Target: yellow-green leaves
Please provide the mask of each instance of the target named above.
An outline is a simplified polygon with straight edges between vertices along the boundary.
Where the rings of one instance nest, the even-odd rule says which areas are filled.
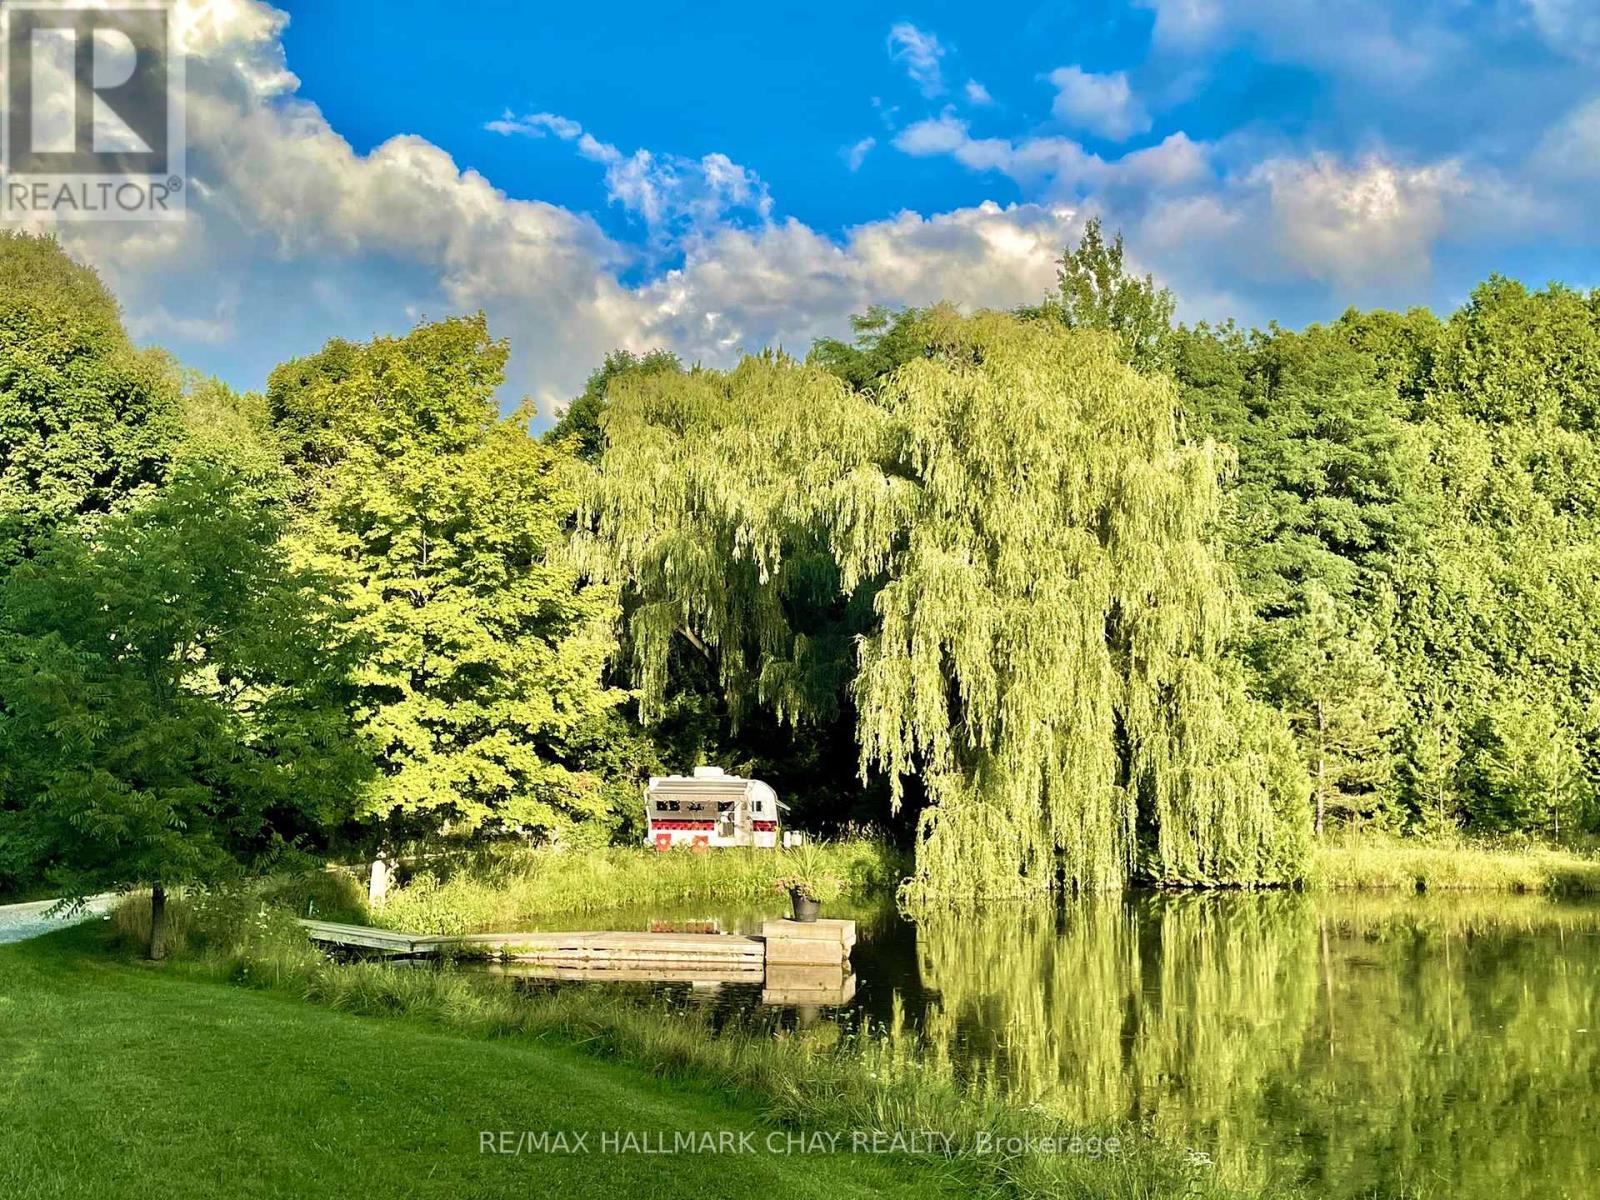
[[[583,580],[564,552],[582,466],[561,446],[547,446],[528,436],[525,414],[502,421],[495,406],[505,345],[491,340],[480,317],[422,326],[407,337],[357,345],[334,342],[320,355],[281,367],[273,376],[271,402],[279,427],[293,434],[304,496],[290,542],[298,557],[321,573],[344,609],[332,639],[359,647],[359,664],[349,679],[353,704],[379,772],[361,814],[404,833],[486,828],[561,833],[575,821],[603,818],[608,807],[601,780],[582,769],[572,742],[621,698],[601,682],[615,617],[613,592]]]
[[[1231,572],[1212,547],[1226,459],[1215,447],[1179,441],[1171,385],[1129,369],[1114,338],[994,313],[967,318],[936,308],[918,326],[926,347],[866,395],[815,369],[769,354],[732,370],[622,380],[603,423],[607,443],[580,547],[590,564],[637,595],[630,631],[647,713],[660,700],[670,639],[688,635],[713,652],[731,703],[769,702],[796,719],[836,698],[774,687],[811,647],[796,622],[815,623],[818,597],[799,584],[797,563],[830,573],[835,605],[872,608],[858,641],[853,681],[862,771],[920,777],[927,793],[913,893],[922,898],[1011,895],[1069,884],[1112,886],[1136,869],[1159,879],[1257,881],[1296,873],[1303,804],[1275,724],[1249,702],[1223,654],[1237,611]]]

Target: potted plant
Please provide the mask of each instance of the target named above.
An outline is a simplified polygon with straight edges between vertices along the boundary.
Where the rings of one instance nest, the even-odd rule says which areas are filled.
[[[799,922],[816,922],[823,902],[834,900],[843,892],[844,880],[827,870],[825,859],[810,845],[785,852],[789,870],[775,880],[775,888],[788,893],[792,907],[792,919]]]

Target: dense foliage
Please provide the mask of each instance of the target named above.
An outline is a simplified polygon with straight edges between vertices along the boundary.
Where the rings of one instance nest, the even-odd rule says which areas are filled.
[[[288,363],[272,374],[267,406],[287,445],[301,487],[289,543],[297,558],[319,573],[343,610],[332,631],[333,641],[358,650],[349,678],[355,717],[379,772],[358,812],[398,835],[444,829],[466,834],[487,827],[553,836],[585,823],[604,825],[610,811],[603,781],[577,761],[581,737],[619,698],[599,681],[614,622],[610,592],[583,581],[561,553],[575,499],[571,457],[528,436],[526,412],[501,420],[494,403],[507,351],[477,316],[420,327],[406,338],[380,338],[365,346],[335,341],[316,356]]]
[[[325,853],[466,836],[593,844],[634,839],[643,777],[708,761],[773,779],[801,826],[830,831],[868,820],[915,843],[919,897],[1016,894],[1064,883],[1277,881],[1303,874],[1308,836],[1343,828],[1580,838],[1600,829],[1600,294],[1489,279],[1456,314],[1357,312],[1302,330],[1173,326],[1174,297],[1128,268],[1123,243],[1094,224],[1062,255],[1056,292],[1013,314],[869,308],[848,340],[821,339],[802,362],[768,351],[716,372],[661,352],[610,354],[548,435],[532,438],[528,410],[502,417],[505,347],[473,316],[359,344],[339,340],[275,370],[264,394],[238,394],[131,343],[101,282],[46,237],[0,236],[0,890],[48,878],[67,890],[202,881],[303,849]]]
[[[998,314],[967,319],[936,309],[917,323],[922,351],[864,393],[825,371],[771,355],[732,370],[629,379],[614,389],[604,426],[608,444],[592,502],[591,563],[637,593],[629,624],[639,682],[648,706],[666,693],[668,650],[681,635],[715,649],[729,704],[764,703],[795,719],[832,710],[846,691],[857,706],[861,772],[920,778],[930,801],[921,819],[915,891],[925,896],[1009,895],[1054,887],[1059,874],[1080,887],[1120,883],[1134,868],[1155,879],[1252,881],[1291,878],[1301,869],[1303,808],[1287,739],[1247,696],[1224,651],[1234,626],[1232,573],[1212,547],[1222,497],[1217,449],[1179,443],[1172,388],[1125,365],[1111,337]]]
[[[52,240],[0,232],[0,571],[32,553],[39,539],[60,524],[117,510],[162,481],[181,430],[178,380],[163,354],[135,350],[124,332],[116,305],[93,272],[69,259]]]
[[[317,623],[317,583],[291,572],[279,547],[275,516],[251,487],[225,468],[199,467],[181,472],[149,502],[103,521],[92,540],[62,530],[10,573],[0,587],[0,776],[8,801],[0,829],[11,855],[70,896],[136,884],[166,885],[209,881],[273,863],[333,818],[360,771],[336,704],[337,674],[304,632]]]
[[[1260,693],[1290,716],[1312,774],[1318,818],[1412,830],[1526,831],[1550,836],[1596,828],[1597,721],[1600,717],[1600,590],[1597,402],[1600,398],[1600,300],[1557,287],[1538,293],[1496,278],[1475,291],[1469,304],[1443,324],[1428,314],[1348,314],[1326,327],[1245,335],[1231,328],[1178,331],[1169,357],[1196,429],[1237,445],[1241,465],[1232,555],[1261,618],[1248,653]]]
[[[290,570],[281,549],[276,458],[236,397],[218,385],[196,383],[186,399],[183,380],[162,355],[132,348],[112,300],[93,273],[71,261],[51,239],[0,237],[0,886],[46,883],[68,896],[133,884],[164,885],[206,880],[284,858],[333,817],[360,771],[330,689],[329,659],[305,636],[316,625],[320,586]]]

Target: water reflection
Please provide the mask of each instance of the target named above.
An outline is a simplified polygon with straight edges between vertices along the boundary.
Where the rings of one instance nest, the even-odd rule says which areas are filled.
[[[1290,1177],[1321,1197],[1392,1195],[1410,1188],[1463,1199],[1600,1195],[1593,1176],[1600,1139],[1600,910],[1528,899],[1326,898],[1276,895],[1152,896],[1075,903],[1062,909],[929,918],[914,932],[923,981],[938,997],[924,1008],[923,1031],[932,1042],[952,1045],[973,1074],[1081,1121],[1121,1117],[1188,1145],[1206,1148],[1242,1183]]]
[[[730,1020],[793,1024],[850,1014],[918,1039],[921,1060],[950,1067],[969,1087],[1048,1107],[1084,1124],[1123,1120],[1211,1154],[1240,1183],[1299,1180],[1313,1196],[1345,1198],[1421,1193],[1467,1200],[1600,1195],[1600,907],[1517,898],[1270,895],[1136,895],[938,915],[910,924],[888,909],[855,910],[859,926],[851,996],[787,996],[783,987],[669,985],[674,1001],[703,1010],[718,1025]],[[753,929],[768,912],[675,914],[717,919],[729,932]]]

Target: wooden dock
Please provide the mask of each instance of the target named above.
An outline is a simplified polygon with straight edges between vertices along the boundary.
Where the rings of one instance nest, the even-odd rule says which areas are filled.
[[[839,976],[840,983],[828,987],[839,995],[855,939],[855,922],[834,920],[805,923],[783,920],[765,922],[760,936],[708,933],[608,931],[516,932],[457,935],[422,935],[331,922],[300,920],[310,939],[323,944],[407,957],[452,953],[494,960],[515,973],[553,978],[707,982],[762,982],[769,976],[790,975],[775,990],[780,993],[817,988],[794,988],[794,974]]]
[[[764,985],[766,977],[759,962],[749,966],[668,964],[653,966],[627,965],[566,965],[535,961],[490,961],[482,968],[488,972],[518,978],[580,982],[611,982],[688,983],[694,985],[718,986],[728,984]]]
[[[301,919],[298,923],[305,929],[310,940],[324,944],[348,948],[377,950],[402,955],[424,955],[434,953],[453,939],[447,937],[420,935],[356,925]]]
[[[721,967],[762,971],[765,957],[765,944],[761,939],[727,934],[698,934],[609,931],[578,931],[539,933],[503,933],[467,935],[449,940],[451,949],[516,962],[535,962],[551,966],[595,968],[641,966]]]

